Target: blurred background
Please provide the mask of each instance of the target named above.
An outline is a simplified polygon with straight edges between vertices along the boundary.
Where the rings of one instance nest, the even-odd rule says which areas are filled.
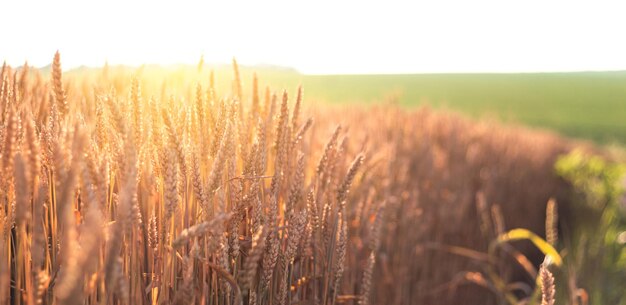
[[[622,143],[626,137],[626,42],[620,38],[626,22],[621,15],[625,7],[621,2],[597,1],[346,1],[319,1],[303,3],[288,1],[117,1],[27,1],[4,2],[0,28],[4,29],[0,58],[15,68],[27,61],[30,66],[44,67],[50,64],[50,55],[58,49],[64,53],[64,70],[83,69],[105,65],[134,67],[152,64],[175,70],[194,68],[201,56],[206,64],[218,70],[235,56],[246,73],[257,72],[264,75],[264,80],[279,87],[292,88],[303,83],[310,101],[334,103],[371,103],[391,100],[403,106],[427,105],[452,109],[480,118],[484,117],[550,129],[567,136],[583,138],[599,143]]]

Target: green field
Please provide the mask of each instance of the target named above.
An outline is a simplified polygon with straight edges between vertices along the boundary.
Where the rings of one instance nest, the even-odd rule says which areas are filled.
[[[339,76],[302,76],[301,80],[304,86],[307,98],[335,103],[346,102],[356,102],[371,103],[395,96],[400,104],[406,106],[414,106],[426,104],[436,107],[444,107],[460,111],[476,117],[488,117],[552,129],[567,136],[591,139],[601,143],[616,142],[626,143],[626,72],[587,72],[589,73],[511,74],[458,74],[404,75],[361,75]]]
[[[626,71],[610,72],[543,73],[511,74],[428,74],[394,75],[304,75],[290,69],[265,66],[243,67],[241,71],[244,84],[251,82],[253,70],[258,73],[261,86],[269,85],[276,90],[285,88],[292,94],[298,84],[303,84],[307,103],[328,103],[341,104],[350,103],[369,104],[394,100],[404,107],[417,107],[421,105],[455,110],[477,118],[488,118],[554,130],[563,135],[593,140],[599,143],[626,143]],[[217,79],[232,79],[232,68],[227,65],[213,66]],[[146,76],[158,68],[147,66],[143,72]],[[218,90],[230,90],[230,84],[218,84]],[[177,66],[181,73],[195,67]],[[203,74],[208,74],[209,68],[205,68]]]

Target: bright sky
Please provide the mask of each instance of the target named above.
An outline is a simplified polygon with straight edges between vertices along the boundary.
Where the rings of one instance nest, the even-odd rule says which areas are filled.
[[[388,1],[339,0],[331,1],[206,1],[113,0],[103,1],[41,0],[3,0],[0,6],[0,58],[15,66],[27,60],[34,66],[49,65],[56,50],[61,50],[63,67],[69,68],[81,65],[101,66],[107,59],[110,64],[177,63],[196,63],[203,54],[206,62],[228,63],[234,55],[242,65],[271,64],[293,67],[304,73],[321,74],[352,73],[480,72],[506,72],[604,70],[626,69],[626,5],[619,2],[534,0]]]

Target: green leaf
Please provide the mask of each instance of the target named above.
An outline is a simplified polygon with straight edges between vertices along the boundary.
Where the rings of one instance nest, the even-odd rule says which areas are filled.
[[[543,239],[534,233],[526,229],[521,228],[517,228],[509,231],[498,236],[497,241],[498,244],[511,241],[518,240],[528,240],[532,242],[535,246],[547,256],[550,256],[554,264],[560,267],[562,264],[562,259],[557,250],[553,247],[547,242]]]

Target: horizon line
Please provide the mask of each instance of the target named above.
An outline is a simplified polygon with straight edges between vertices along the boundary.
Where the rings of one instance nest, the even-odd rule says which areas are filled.
[[[246,68],[262,67],[263,68],[273,68],[293,71],[297,74],[305,76],[337,76],[382,75],[458,75],[469,74],[467,75],[527,74],[551,74],[584,73],[595,73],[626,72],[626,67],[622,68],[608,69],[584,69],[550,70],[452,70],[446,71],[432,70],[405,72],[382,72],[378,71],[366,72],[314,72],[310,73],[304,72],[292,66],[278,64],[266,63],[244,64],[238,63],[238,66]],[[71,65],[67,68],[62,68],[63,72],[69,72],[80,69],[100,69],[107,65],[110,67],[121,67],[138,69],[144,66],[155,66],[165,68],[176,66],[183,66],[193,68],[198,66],[195,64],[182,62],[168,63],[150,63],[136,64],[116,63],[112,64],[106,61],[101,65],[93,65],[87,64]],[[222,62],[204,62],[202,66],[232,66],[232,63]],[[41,66],[36,66],[29,65],[29,68],[44,69],[51,67],[52,63]],[[25,64],[13,66],[7,63],[7,66],[19,69]],[[6,63],[5,59],[2,64]]]

